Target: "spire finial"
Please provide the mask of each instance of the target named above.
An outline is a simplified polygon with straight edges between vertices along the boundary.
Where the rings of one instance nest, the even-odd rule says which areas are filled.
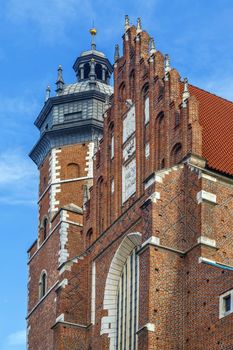
[[[138,19],[137,17],[137,28],[136,32],[138,35],[141,31],[142,32],[141,20],[140,16]]]
[[[129,16],[127,15],[125,15],[125,33],[130,27]]]
[[[155,42],[153,37],[151,37],[150,40],[150,53],[149,51],[150,55],[151,55],[155,53],[156,51]]]
[[[89,31],[92,37],[91,48],[92,50],[96,50],[95,35],[96,37],[97,31],[96,29],[93,25],[93,29],[92,27]]]
[[[119,45],[117,43],[115,46],[114,61],[115,62],[119,59],[120,55],[119,49]]]
[[[50,86],[48,85],[46,89],[45,100],[45,102],[50,98],[51,90]]]
[[[190,96],[188,85],[188,79],[186,78],[184,78],[184,88],[182,96],[182,106],[185,107],[187,106],[187,100]]]
[[[57,94],[61,93],[63,89],[64,85],[63,74],[62,66],[60,64],[58,67],[58,77],[56,82],[57,88],[56,90]]]
[[[165,79],[167,82],[169,75],[169,73],[171,69],[170,64],[170,58],[168,54],[165,54],[165,65],[164,63],[165,67]]]

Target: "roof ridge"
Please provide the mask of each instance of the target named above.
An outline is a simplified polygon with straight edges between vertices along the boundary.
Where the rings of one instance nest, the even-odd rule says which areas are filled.
[[[211,95],[221,99],[227,102],[231,102],[229,103],[233,104],[233,101],[227,99],[223,97],[213,93],[197,86],[189,83],[189,86],[191,86],[195,88]]]

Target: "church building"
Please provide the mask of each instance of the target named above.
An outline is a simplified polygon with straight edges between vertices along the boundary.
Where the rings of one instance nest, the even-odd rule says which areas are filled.
[[[73,64],[77,82],[68,85],[64,81],[62,67],[58,67],[56,96],[52,96],[48,86],[45,102],[35,122],[41,136],[29,154],[37,166],[40,173],[38,207],[38,237],[28,250],[29,277],[28,282],[27,344],[29,350],[233,350],[233,103],[190,84],[187,79],[181,79],[178,71],[170,65],[170,58],[157,50],[154,40],[142,27],[140,17],[133,26],[126,15],[122,48],[115,45],[114,66],[95,44],[96,28],[90,30],[92,40],[90,49],[81,53]],[[109,84],[113,72],[114,88]]]

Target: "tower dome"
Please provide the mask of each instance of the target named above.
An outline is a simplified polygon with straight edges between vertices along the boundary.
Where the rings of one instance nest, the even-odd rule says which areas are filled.
[[[70,84],[66,84],[63,78],[63,70],[60,64],[58,68],[58,75],[56,83],[56,96],[50,96],[50,88],[47,88],[46,93],[45,103],[35,122],[35,124],[40,132],[40,137],[38,141],[31,151],[30,156],[39,168],[53,147],[61,147],[67,145],[91,142],[102,137],[103,123],[103,114],[106,108],[106,102],[113,93],[113,89],[109,82],[113,69],[111,64],[103,52],[96,50],[95,37],[97,32],[94,27],[90,31],[92,38],[91,47],[89,51],[84,51],[76,60],[73,66],[78,81]]]
[[[113,71],[113,67],[103,52],[96,50],[95,35],[96,37],[97,32],[95,28],[91,28],[90,31],[92,38],[91,46],[90,50],[84,51],[81,54],[76,60],[73,66],[73,68],[76,74],[78,81],[82,81],[87,80],[96,81],[96,80],[109,85],[109,80],[111,75]]]

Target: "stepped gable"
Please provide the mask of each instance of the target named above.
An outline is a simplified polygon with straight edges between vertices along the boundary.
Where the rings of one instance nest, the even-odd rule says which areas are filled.
[[[227,100],[192,85],[189,85],[190,94],[195,96],[199,103],[199,118],[202,128],[202,143],[203,157],[207,159],[207,163],[208,167],[218,171],[223,172],[229,175],[233,175],[233,164],[232,160],[233,148],[233,102]]]

